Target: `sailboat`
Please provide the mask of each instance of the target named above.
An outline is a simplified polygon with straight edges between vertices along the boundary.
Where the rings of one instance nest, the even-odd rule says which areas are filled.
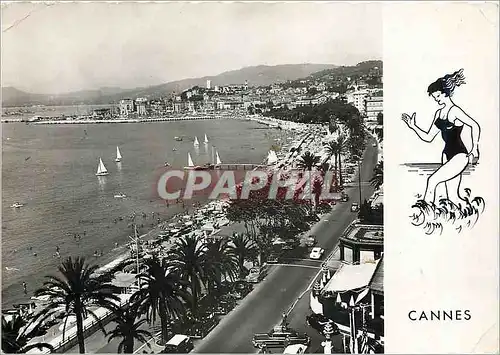
[[[194,144],[194,146],[199,146],[199,142],[197,137],[195,137]]]
[[[105,176],[109,174],[106,168],[103,163],[102,159],[100,157],[99,159],[99,163],[97,171],[96,176]]]
[[[204,144],[208,144],[208,141],[209,143],[206,133],[204,136]]]
[[[195,167],[191,156],[189,152],[188,153],[188,165],[183,169],[194,169]]]
[[[208,167],[196,166],[195,166],[191,156],[189,152],[188,153],[188,166],[184,167],[184,169],[191,170],[206,170],[207,168]]]
[[[218,153],[218,151],[216,151],[216,165],[218,165],[222,164],[220,157]]]
[[[275,164],[278,160],[278,158],[274,150],[270,150],[268,154],[267,161],[268,164],[270,165]]]
[[[116,152],[116,157],[115,162],[121,162],[122,156],[120,152],[119,148],[117,145]]]

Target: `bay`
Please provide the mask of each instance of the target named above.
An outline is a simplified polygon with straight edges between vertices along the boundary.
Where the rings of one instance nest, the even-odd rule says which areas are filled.
[[[286,139],[286,132],[270,129],[251,121],[219,119],[215,120],[183,121],[149,123],[81,125],[29,125],[14,123],[2,124],[2,307],[8,307],[15,303],[27,302],[33,291],[41,285],[45,275],[54,275],[60,259],[54,255],[58,246],[61,256],[84,256],[93,263],[103,265],[124,251],[132,231],[127,216],[137,212],[136,222],[143,225],[139,232],[145,233],[157,219],[167,220],[174,214],[182,212],[180,205],[167,205],[156,196],[156,180],[166,160],[174,167],[181,168],[187,164],[187,153],[190,152],[197,166],[210,161],[211,146],[215,145],[223,163],[261,163],[277,137]],[[95,174],[100,156],[109,171],[108,177],[98,178]],[[201,144],[198,150],[192,145],[195,135],[201,143],[205,133],[209,139],[209,145]],[[117,145],[124,157],[120,164],[115,163]],[[105,254],[98,259],[92,255],[97,249]],[[21,208],[10,208],[15,201],[26,205]],[[22,281],[28,284],[27,296],[23,294]],[[113,198],[118,192],[128,196],[124,199]],[[74,240],[75,233],[82,237],[79,243]],[[175,136],[184,137],[181,142],[174,140]]]

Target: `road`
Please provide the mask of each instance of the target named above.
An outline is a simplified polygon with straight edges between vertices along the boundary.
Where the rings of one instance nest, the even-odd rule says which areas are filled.
[[[275,265],[271,266],[267,275],[239,305],[223,318],[216,328],[201,341],[197,341],[193,352],[202,353],[252,353],[256,352],[252,345],[251,340],[254,333],[259,332],[267,332],[275,325],[281,321],[282,313],[287,311],[304,291],[318,273],[321,262],[306,260],[296,260],[287,265]],[[327,254],[332,251],[337,244],[340,236],[347,226],[356,218],[356,214],[350,211],[351,202],[359,202],[359,191],[357,187],[353,187],[346,190],[351,200],[347,203],[338,203],[329,215],[313,226],[310,233],[316,236],[319,245],[326,249]],[[305,318],[309,313],[309,295],[307,291],[297,303],[288,317],[291,326],[299,331],[308,333],[312,339],[311,349],[315,349],[325,339],[305,323]],[[373,194],[373,189],[367,182],[371,178],[377,159],[377,148],[372,147],[373,140],[369,140],[367,149],[364,155],[361,170],[362,194],[364,198],[368,198]],[[119,340],[115,339],[108,344],[106,338],[102,332],[98,331],[86,339],[86,353],[113,353],[117,351]],[[220,234],[225,235],[230,235],[234,232],[243,232],[243,224],[233,224],[223,228]],[[104,327],[109,332],[116,324],[111,323]],[[79,352],[76,346],[67,352],[74,353]],[[140,348],[142,344],[135,342],[134,350]],[[143,347],[140,352],[148,349]]]
[[[306,325],[305,318],[309,313],[309,294],[304,292],[318,273],[320,265],[313,267],[311,263],[301,262],[288,265],[272,265],[266,278],[245,298],[244,302],[230,312],[211,333],[196,345],[193,353],[255,353],[251,340],[254,334],[258,332],[267,332],[281,321],[282,313],[287,311],[302,294],[304,295],[297,303],[288,317],[291,327],[309,334],[312,338],[311,350],[315,350],[324,339],[313,329]],[[350,198],[350,202],[337,204],[329,215],[325,217],[312,228],[310,233],[316,236],[319,245],[326,249],[326,255],[333,251],[343,231],[356,217],[356,213],[349,211],[352,201],[359,201],[359,191],[357,187],[352,187],[346,191]],[[377,161],[377,148],[371,146],[376,141],[369,138],[361,167],[362,194],[363,199],[367,199],[373,194],[373,188],[367,183],[372,176],[374,167]]]

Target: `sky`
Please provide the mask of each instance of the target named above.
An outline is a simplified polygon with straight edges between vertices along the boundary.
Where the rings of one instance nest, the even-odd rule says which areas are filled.
[[[14,3],[6,4],[2,2],[2,33],[1,50],[2,87],[10,86],[33,93],[58,93],[103,87],[130,88],[153,85],[186,78],[213,75],[247,66],[310,63],[353,65],[365,60],[382,59],[382,3],[175,3],[60,3],[54,4]]]

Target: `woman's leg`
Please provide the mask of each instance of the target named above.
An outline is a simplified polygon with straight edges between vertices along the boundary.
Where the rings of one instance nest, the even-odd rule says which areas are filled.
[[[465,153],[461,153],[456,155],[438,169],[428,178],[427,183],[424,199],[429,202],[434,202],[435,196],[435,191],[438,184],[448,181],[456,177],[462,173],[468,163],[468,158]],[[452,192],[448,190],[448,193],[452,193]]]
[[[447,187],[448,195],[449,200],[450,200],[456,204],[466,201],[464,197],[462,197],[460,189],[460,186],[462,178],[462,174],[459,174],[459,175],[445,183]]]

